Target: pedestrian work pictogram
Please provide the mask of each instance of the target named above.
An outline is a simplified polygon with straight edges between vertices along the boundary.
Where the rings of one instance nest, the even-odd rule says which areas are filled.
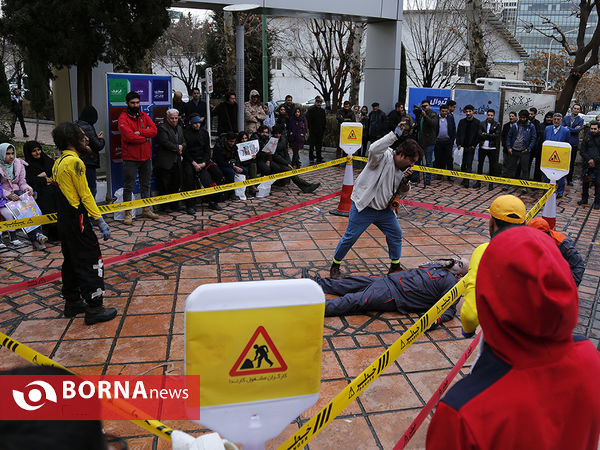
[[[350,133],[349,134],[347,139],[349,139],[356,140],[357,138],[356,134],[355,133],[354,129],[351,129]]]
[[[555,150],[551,155],[549,159],[549,162],[558,163],[560,163],[560,158],[557,151]]]
[[[238,376],[244,376],[256,374],[262,374],[279,372],[283,372],[287,370],[287,365],[275,345],[271,338],[263,326],[259,326],[251,337],[228,374],[233,377]]]

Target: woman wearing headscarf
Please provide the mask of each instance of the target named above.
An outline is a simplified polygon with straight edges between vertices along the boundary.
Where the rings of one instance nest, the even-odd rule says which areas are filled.
[[[275,110],[274,105],[272,102],[268,102],[264,107],[265,107],[266,118],[263,122],[263,125],[267,126],[269,130],[269,132],[271,131],[276,122],[274,111]]]
[[[289,132],[289,143],[293,151],[292,164],[295,168],[300,168],[300,160],[299,153],[301,149],[303,149],[306,139],[306,135],[308,130],[308,124],[306,119],[299,108],[295,108],[292,116],[289,120],[289,124],[288,128]]]
[[[26,162],[16,157],[15,147],[7,142],[0,145],[0,174],[3,196],[6,200],[13,201],[18,201],[21,194],[26,193],[33,196],[33,188],[27,184],[26,177]],[[48,239],[41,231],[40,227],[37,227],[26,234],[37,250],[42,250],[46,248],[44,244]],[[7,207],[1,207],[0,212],[5,220],[11,220],[14,218]],[[11,234],[11,242],[14,246],[20,244],[20,241],[13,239],[14,234]]]
[[[95,197],[97,191],[96,184],[96,171],[100,166],[99,153],[105,146],[105,141],[103,137],[103,132],[96,133],[94,126],[98,119],[98,112],[93,106],[89,105],[84,107],[78,119],[75,123],[79,125],[89,140],[89,146],[92,151],[89,153],[80,155],[81,160],[84,162],[86,169],[86,178],[92,195]]]
[[[43,214],[48,214],[57,212],[56,200],[54,195],[55,191],[51,184],[52,168],[54,163],[53,159],[43,152],[41,143],[34,141],[29,141],[24,144],[24,156],[27,163],[26,170],[26,181],[33,189],[37,194],[36,201]],[[48,224],[43,226],[50,238],[58,237],[55,224]]]

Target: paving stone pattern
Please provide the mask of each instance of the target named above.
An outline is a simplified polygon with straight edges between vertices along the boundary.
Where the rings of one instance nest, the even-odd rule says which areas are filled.
[[[5,296],[0,303],[0,330],[77,372],[87,374],[183,373],[183,314],[186,297],[195,288],[203,283],[291,278],[299,277],[303,267],[326,276],[333,252],[348,220],[328,213],[338,205],[336,198],[105,268],[106,305],[116,307],[120,313],[114,321],[87,327],[81,318],[63,319],[59,281]],[[312,449],[341,448],[391,448],[469,345],[461,336],[458,318],[439,328],[422,336],[308,446]],[[375,314],[326,319],[323,341],[321,396],[317,404],[303,414],[268,444],[274,449],[323,406],[418,319],[417,315]],[[224,211],[216,213],[201,207],[195,216],[178,213],[163,214],[158,221],[136,220],[130,228],[108,219],[113,232],[111,240],[101,244],[104,257],[114,256],[251,217],[313,198],[292,186],[275,189],[269,198],[223,203]],[[488,240],[487,220],[413,207],[400,208],[400,221],[404,234],[402,264],[412,268],[425,261],[454,254],[468,256],[477,245]],[[596,346],[600,335],[599,283],[600,279],[599,223],[600,211],[578,206],[580,184],[575,184],[558,203],[558,229],[572,235],[588,266],[580,288],[580,315],[577,332],[587,335]],[[28,246],[0,251],[0,282],[2,286],[35,278],[60,269],[62,259],[56,242],[45,252],[35,252]],[[491,193],[486,186],[472,190],[435,178],[431,187],[416,186],[408,197],[413,200],[483,213],[494,197],[503,193],[498,185]],[[343,274],[380,274],[387,271],[389,262],[385,240],[378,228],[370,227],[349,253],[342,265]],[[106,431],[126,438],[130,448],[167,448],[171,447],[130,422],[105,422]],[[339,191],[344,168],[335,167],[306,175],[309,180],[323,183],[315,196]],[[4,369],[28,363],[1,347],[0,368]],[[166,422],[169,426],[198,434],[207,430],[191,422]],[[423,448],[429,417],[413,438],[408,448]],[[522,196],[529,209],[542,194],[539,189]],[[467,374],[470,359],[460,375]]]

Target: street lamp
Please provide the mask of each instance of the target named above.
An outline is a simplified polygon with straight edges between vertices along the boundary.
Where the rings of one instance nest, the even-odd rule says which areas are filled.
[[[253,4],[237,4],[224,7],[223,10],[228,11],[233,13],[236,29],[236,79],[237,83],[236,94],[238,105],[238,131],[244,131],[244,102],[245,98],[244,73],[244,26],[249,14],[243,14],[249,11],[259,8],[261,5]]]
[[[549,79],[550,63],[550,59],[552,48],[553,42],[556,40],[551,35],[550,40],[550,45],[548,49],[547,68],[545,86],[545,90],[549,90]],[[563,33],[565,35],[566,35],[579,30],[579,27],[578,27]],[[584,28],[587,29],[591,27],[591,25],[589,24]]]

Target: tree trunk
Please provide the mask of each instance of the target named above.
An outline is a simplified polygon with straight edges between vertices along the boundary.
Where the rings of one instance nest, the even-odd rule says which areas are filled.
[[[467,48],[469,52],[470,69],[471,81],[473,82],[478,78],[488,76],[489,70],[487,60],[487,56],[483,48],[483,34],[482,27],[483,13],[481,0],[466,0],[465,4],[467,21]]]
[[[571,72],[567,78],[563,87],[559,95],[556,105],[555,112],[558,112],[564,115],[566,114],[578,83],[581,77],[580,75],[576,75]]]
[[[406,59],[406,52],[404,44],[401,44],[401,64],[400,71],[399,92],[399,96],[398,101],[403,104],[405,104],[407,95],[407,77],[408,71]]]
[[[349,95],[349,100],[352,105],[357,105],[359,101],[358,97],[360,86],[362,79],[362,73],[361,68],[362,64],[361,55],[361,48],[364,31],[364,23],[360,22],[354,25],[351,32],[353,35],[351,59],[350,69],[351,81]]]
[[[92,104],[92,69],[90,65],[85,63],[80,63],[77,67],[77,109],[78,107],[77,115],[79,115],[85,106]]]

